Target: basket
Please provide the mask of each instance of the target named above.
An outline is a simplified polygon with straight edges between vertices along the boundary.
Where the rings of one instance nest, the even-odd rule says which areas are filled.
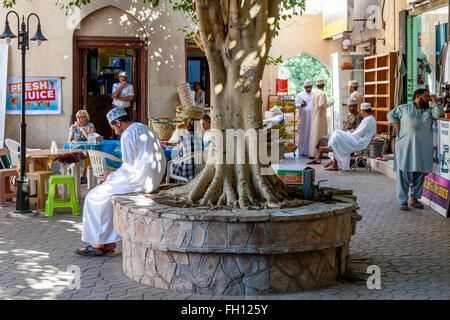
[[[194,106],[184,106],[181,112],[181,113],[178,114],[177,117],[184,120],[191,118],[196,119],[201,119],[204,113],[204,112],[203,108]]]
[[[368,149],[370,159],[371,158],[376,158],[381,156],[383,152],[384,142],[385,141],[380,141],[382,142],[378,142],[369,144]]]
[[[151,118],[149,122],[157,134],[161,142],[162,141],[166,141],[170,140],[171,137],[176,128],[177,122],[172,121],[163,119],[157,119]]]
[[[295,151],[297,148],[297,146],[293,144],[289,144],[285,145],[285,151],[286,153],[290,153],[295,152]]]
[[[177,90],[182,107],[196,105],[195,101],[195,97],[192,91],[191,90],[189,83],[184,83],[186,84],[180,85],[177,89]]]

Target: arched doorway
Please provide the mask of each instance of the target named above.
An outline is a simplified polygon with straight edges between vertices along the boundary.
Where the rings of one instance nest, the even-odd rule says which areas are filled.
[[[318,77],[324,79],[325,83],[324,91],[326,94],[329,100],[331,96],[331,79],[329,71],[325,65],[317,59],[305,53],[301,53],[284,61],[278,68],[279,78],[288,79],[288,93],[295,96],[299,93],[303,91],[304,81],[309,80],[313,83],[313,90],[315,90],[315,81]],[[332,121],[333,117],[332,108],[327,108],[327,116],[328,128],[332,128]]]
[[[329,98],[331,94],[331,88],[330,73],[324,64],[310,55],[302,53],[285,60],[278,68],[279,74],[279,78],[288,79],[289,93],[295,95],[303,91],[303,85],[305,80],[310,80],[315,87],[315,80],[322,77],[325,81],[325,86],[324,90]]]
[[[143,25],[131,15],[113,6],[107,6],[92,13],[82,20],[74,35],[74,55],[73,118],[77,111],[83,109],[88,111],[92,122],[96,128],[96,132],[108,139],[112,137],[112,132],[106,119],[106,115],[112,106],[112,84],[119,82],[118,75],[121,71],[127,71],[129,75],[128,82],[133,85],[135,98],[131,104],[129,113],[134,121],[147,123],[147,48],[146,33]]]

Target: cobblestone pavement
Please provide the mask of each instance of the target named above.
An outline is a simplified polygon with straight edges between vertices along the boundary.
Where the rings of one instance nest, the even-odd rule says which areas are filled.
[[[337,282],[334,286],[301,293],[285,295],[236,297],[195,295],[183,293],[175,293],[147,287],[129,280],[122,275],[121,267],[120,244],[115,256],[87,258],[76,255],[73,250],[83,245],[81,238],[82,216],[73,217],[68,209],[57,209],[53,217],[40,216],[26,219],[5,217],[14,209],[14,205],[0,208],[0,299],[161,299],[265,299],[301,300],[311,299],[450,299],[450,220],[429,209],[401,212],[396,199],[394,181],[376,172],[371,173],[362,168],[355,172],[324,172],[322,166],[316,166],[318,180],[327,179],[325,185],[342,188],[351,188],[358,197],[359,212],[364,218],[358,224],[350,245],[351,265],[350,276]],[[370,275],[366,273],[368,265],[378,265],[381,270],[381,290],[368,290],[366,280]],[[80,289],[72,289],[68,284],[77,285],[73,280],[78,269],[81,275]]]

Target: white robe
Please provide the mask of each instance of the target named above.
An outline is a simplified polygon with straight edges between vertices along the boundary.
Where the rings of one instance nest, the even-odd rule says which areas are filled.
[[[309,148],[308,153],[309,157],[315,157],[317,151],[316,147],[321,137],[328,134],[327,113],[327,108],[331,107],[333,103],[327,104],[327,100],[326,95],[324,91],[319,89],[314,92],[313,97],[314,110],[313,111],[311,126],[309,144]]]
[[[94,244],[105,244],[120,241],[121,239],[114,230],[113,217],[113,208],[111,200],[112,196],[137,192],[152,192],[158,188],[166,169],[166,160],[158,137],[153,128],[147,126],[139,123],[134,123],[123,132],[121,139],[121,147],[123,163],[119,169],[110,174],[106,181],[90,191],[87,195],[84,203],[82,240]]]
[[[296,107],[299,107],[299,121],[297,127],[298,130],[297,153],[298,156],[308,155],[309,144],[311,125],[312,115],[314,110],[313,99],[313,90],[308,94],[305,90],[297,95],[295,102]],[[304,100],[307,104],[307,106],[302,108],[301,105]]]
[[[365,149],[369,144],[376,131],[376,122],[374,117],[371,115],[364,118],[357,128],[352,132],[340,130],[335,131],[331,136],[328,145],[333,149],[333,155],[338,162],[338,165],[344,170],[350,169],[350,157],[353,152]]]

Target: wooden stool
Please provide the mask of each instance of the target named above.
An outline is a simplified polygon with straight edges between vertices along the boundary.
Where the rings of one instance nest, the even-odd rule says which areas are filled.
[[[52,171],[37,171],[33,172],[30,172],[26,173],[26,177],[31,180],[35,180],[36,182],[36,195],[30,195],[29,200],[37,205],[37,210],[45,210],[46,196],[47,196],[45,191],[46,183],[49,180],[50,176],[54,175],[56,174]]]
[[[1,169],[0,172],[0,205],[4,206],[8,200],[13,200],[16,196],[16,191],[15,191],[11,189],[10,178],[14,176],[18,178],[18,172],[14,169]]]

